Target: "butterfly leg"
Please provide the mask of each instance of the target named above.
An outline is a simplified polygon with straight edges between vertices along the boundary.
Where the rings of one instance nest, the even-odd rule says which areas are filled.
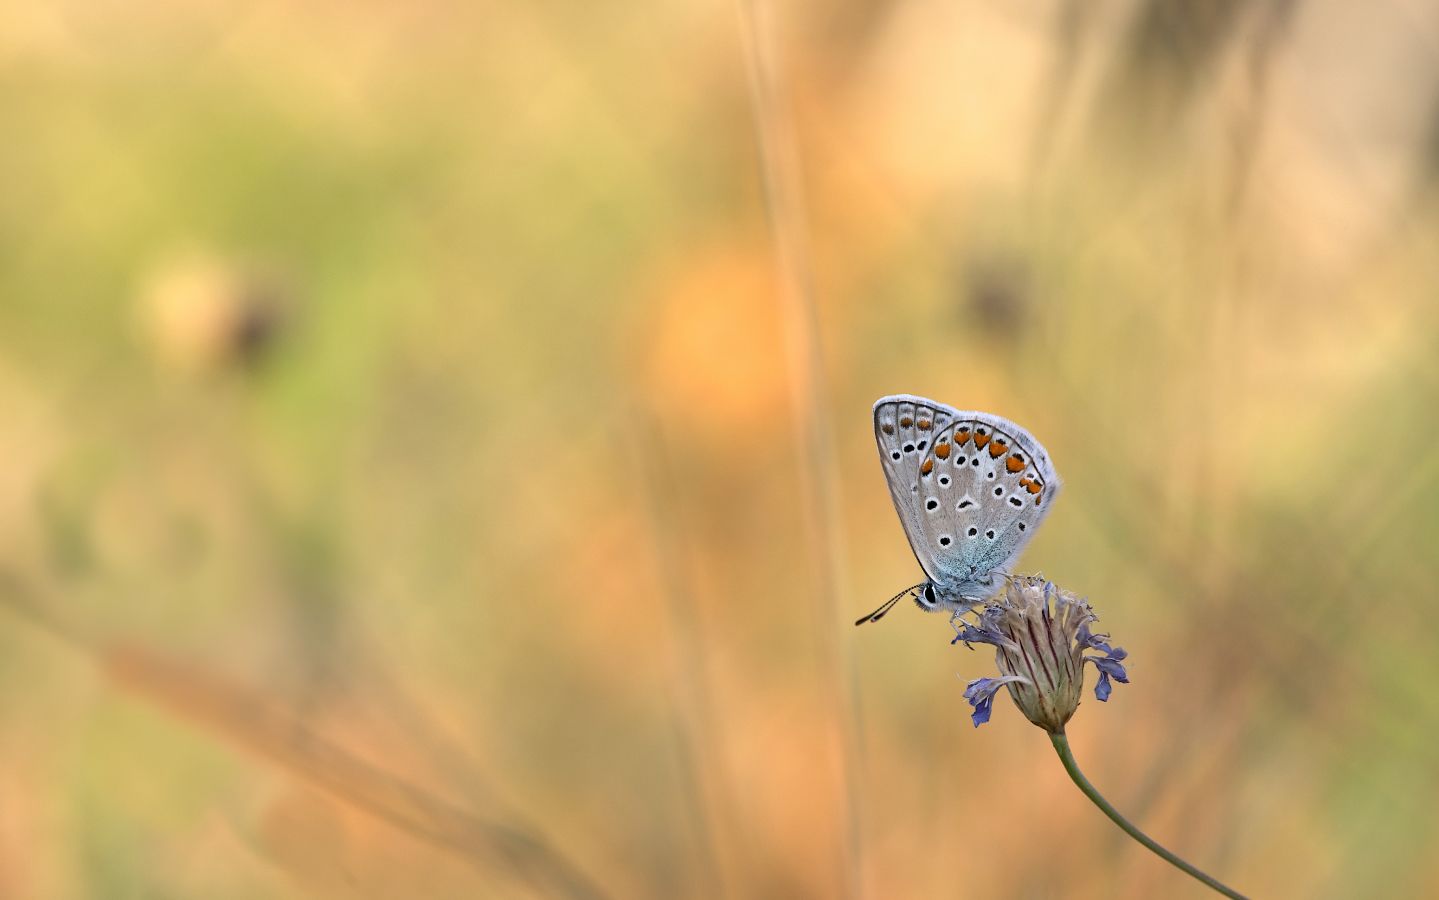
[[[975,604],[964,609],[952,612],[949,622],[951,627],[955,629],[957,633],[966,628],[978,623],[979,615],[978,611],[979,605],[979,600]],[[975,622],[972,623],[964,617],[972,613],[975,613]]]

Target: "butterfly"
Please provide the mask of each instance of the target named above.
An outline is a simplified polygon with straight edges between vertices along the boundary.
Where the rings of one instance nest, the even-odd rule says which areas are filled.
[[[878,621],[901,599],[909,595],[926,612],[965,613],[997,592],[1006,568],[1015,561],[1048,513],[1062,484],[1043,446],[1027,431],[1011,421],[991,413],[959,410],[919,396],[895,395],[880,398],[873,407],[874,434],[891,496],[908,541],[928,580],[903,591],[854,624]]]

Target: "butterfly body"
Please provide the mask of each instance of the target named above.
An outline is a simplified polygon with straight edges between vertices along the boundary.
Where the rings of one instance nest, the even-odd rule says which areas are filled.
[[[965,612],[998,591],[1008,570],[1043,521],[1060,488],[1060,480],[1043,446],[1021,426],[991,413],[961,410],[912,394],[882,397],[873,408],[874,432],[891,497],[913,551],[928,580],[916,589],[915,603],[927,611]],[[862,621],[873,621],[888,610],[888,605]]]

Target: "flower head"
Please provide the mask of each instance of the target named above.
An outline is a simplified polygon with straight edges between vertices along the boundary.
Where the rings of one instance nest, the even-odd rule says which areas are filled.
[[[1060,734],[1079,704],[1085,662],[1093,663],[1100,675],[1094,689],[1097,699],[1106,702],[1112,691],[1111,681],[1129,682],[1123,663],[1127,652],[1108,643],[1108,635],[1093,633],[1088,626],[1097,619],[1087,601],[1036,576],[1022,576],[1011,579],[1005,591],[990,600],[980,612],[976,624],[957,620],[954,643],[994,645],[1001,677],[976,679],[966,686],[965,697],[974,709],[973,718],[975,727],[989,720],[993,697],[1000,687],[1007,687],[1017,706],[1031,722],[1052,734]],[[1092,650],[1105,654],[1101,656],[1085,653]]]

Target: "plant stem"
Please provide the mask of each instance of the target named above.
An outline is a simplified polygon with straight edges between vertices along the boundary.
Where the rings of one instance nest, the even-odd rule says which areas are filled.
[[[1096,790],[1079,769],[1071,751],[1066,734],[1062,733],[1050,733],[1051,740],[1067,772],[1078,787],[1101,811],[1131,837],[1171,864],[1221,894],[1234,900],[1247,900],[1244,896],[1186,862],[1160,845],[1127,820]]]

